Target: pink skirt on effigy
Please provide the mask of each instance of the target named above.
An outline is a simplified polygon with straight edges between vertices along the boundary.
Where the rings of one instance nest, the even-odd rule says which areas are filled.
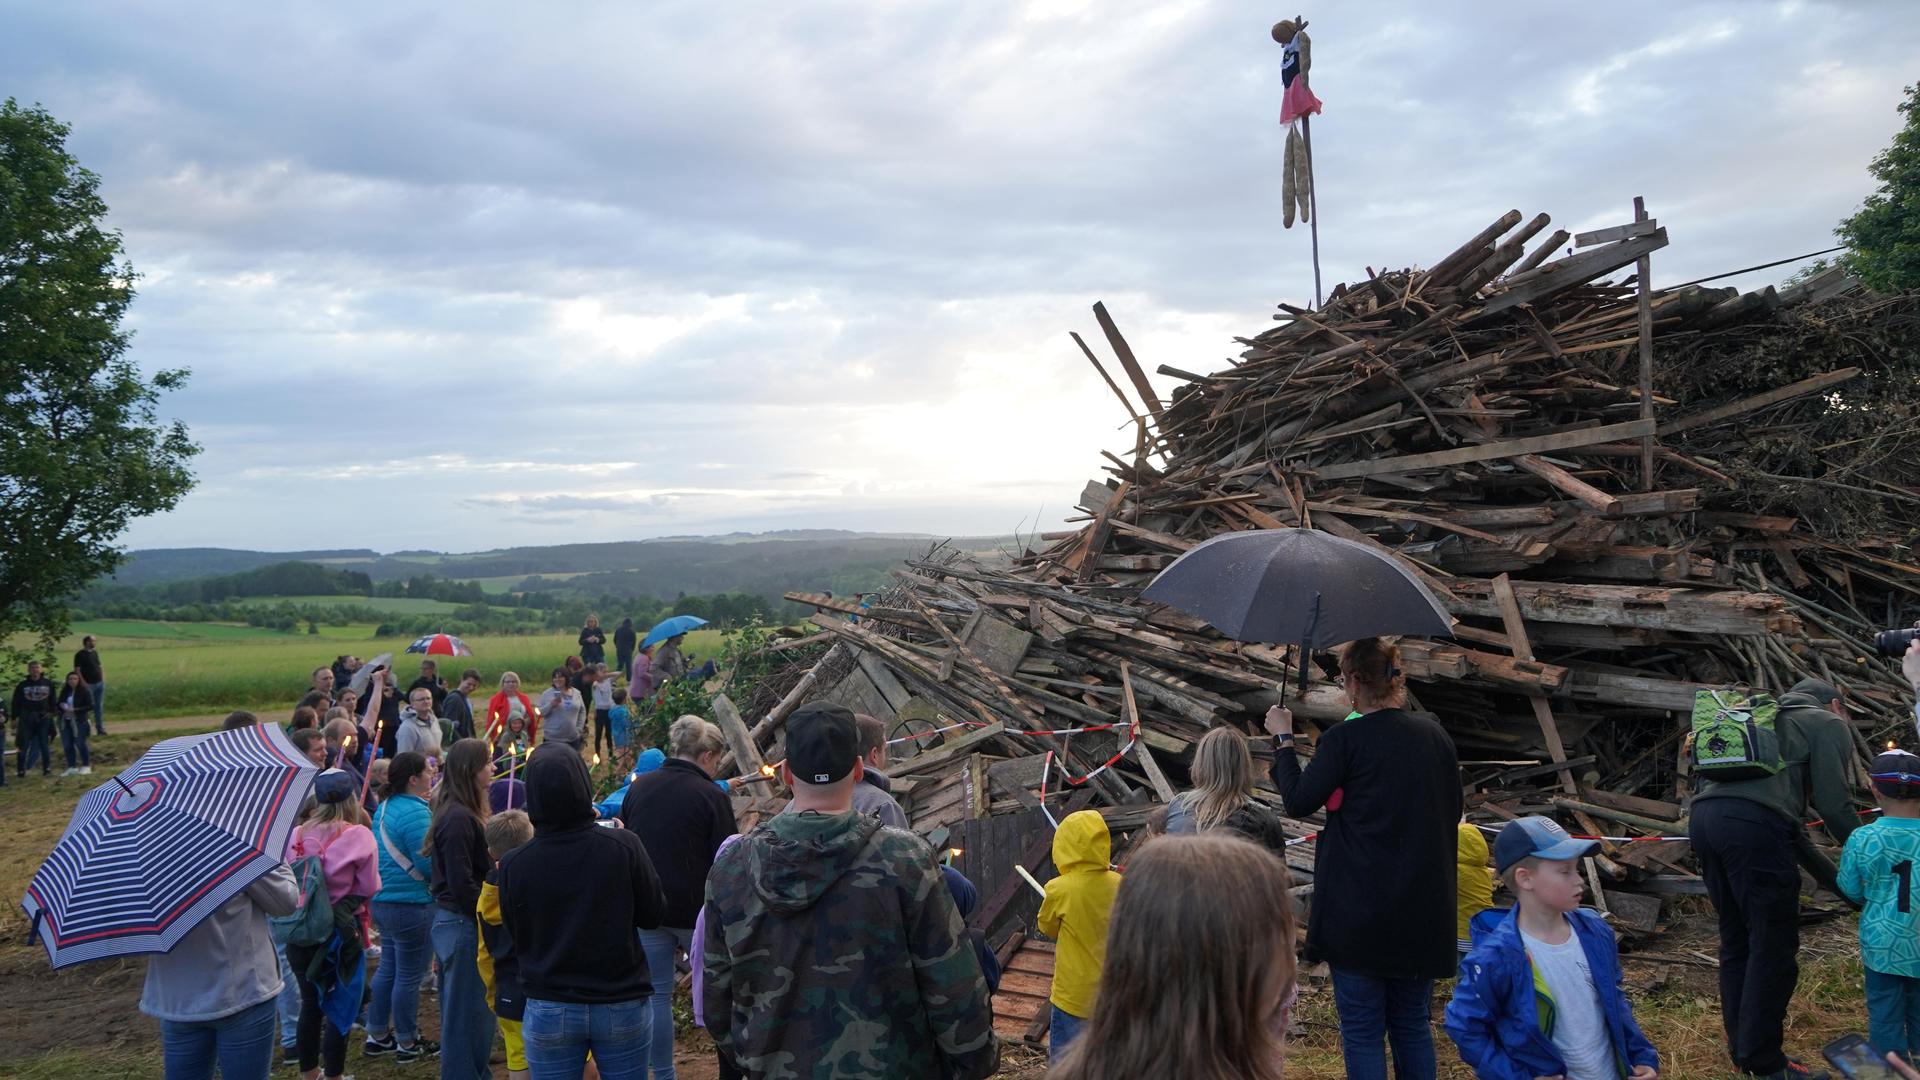
[[[1305,78],[1297,78],[1284,90],[1280,122],[1282,126],[1307,115],[1321,113],[1323,103],[1310,91]]]

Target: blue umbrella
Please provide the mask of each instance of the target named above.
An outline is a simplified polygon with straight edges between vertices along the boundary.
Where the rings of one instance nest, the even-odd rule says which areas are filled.
[[[669,618],[656,625],[646,636],[640,644],[639,648],[644,649],[664,640],[685,634],[690,631],[707,625],[707,620],[698,617],[682,615]]]
[[[115,956],[165,952],[219,907],[284,860],[288,837],[299,809],[319,771],[293,745],[278,725],[268,724],[161,741],[121,774],[82,797],[66,830],[29,885],[22,903],[55,968]]]

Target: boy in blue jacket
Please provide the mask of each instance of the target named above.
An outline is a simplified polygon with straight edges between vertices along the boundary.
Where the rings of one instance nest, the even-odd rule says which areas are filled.
[[[1534,815],[1507,824],[1493,845],[1496,868],[1518,902],[1509,911],[1487,910],[1473,919],[1473,947],[1464,960],[1444,1022],[1463,1059],[1482,1080],[1529,1080],[1554,1076],[1566,1080],[1656,1080],[1659,1055],[1637,1025],[1623,990],[1614,933],[1596,913],[1581,908],[1582,885],[1576,861],[1596,848],[1598,842],[1575,840],[1552,820]]]

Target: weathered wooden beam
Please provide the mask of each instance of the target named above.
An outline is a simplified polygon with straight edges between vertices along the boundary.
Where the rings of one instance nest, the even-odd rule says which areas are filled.
[[[1663,437],[1716,423],[1726,419],[1810,394],[1819,392],[1848,381],[1861,374],[1861,368],[1849,367],[1817,375],[1786,386],[1660,425],[1656,433]]]
[[[715,696],[711,704],[716,723],[725,737],[732,752],[732,759],[740,776],[755,777],[761,775],[764,762],[751,733],[736,706],[725,694]]]
[[[1620,506],[1620,499],[1585,482],[1566,470],[1530,453],[1514,459],[1514,464],[1525,471],[1546,481],[1556,489],[1606,515],[1617,513]]]
[[[1163,408],[1143,368],[1102,302],[1096,302],[1093,306],[1093,312],[1124,370],[1132,382],[1136,391],[1156,422],[1162,419]]]
[[[1176,792],[1154,759],[1143,738],[1137,749],[1137,757],[1152,786],[1163,802],[1169,803],[1175,798]],[[1140,716],[1132,685],[1130,666],[1123,662],[1121,669],[1123,696],[1123,716],[1128,724],[1136,730],[1141,728]]]
[[[1522,614],[1527,620],[1749,636],[1798,632],[1801,621],[1787,610],[1787,601],[1774,594],[1620,585],[1514,582],[1512,586]],[[1448,582],[1454,598],[1446,604],[1455,616],[1503,617],[1489,581],[1455,577]]]
[[[1649,217],[1626,224],[1575,234],[1572,238],[1573,247],[1586,247],[1604,243],[1611,243],[1636,237],[1650,235],[1659,229],[1658,220]]]
[[[1654,430],[1652,421],[1636,421],[1569,429],[1541,435],[1425,453],[1324,466],[1313,471],[1322,481],[1384,474],[1410,472],[1470,463],[1505,459],[1641,436]]]
[[[1520,608],[1509,577],[1504,572],[1490,582],[1494,600],[1516,659],[1533,660],[1534,656]],[[1555,717],[1543,693],[1529,693],[1527,697],[1539,724],[1551,759],[1562,766],[1558,776],[1562,788],[1570,794],[1578,792],[1578,786],[1570,769],[1565,766],[1567,756]]]
[[[1582,285],[1637,261],[1641,256],[1667,246],[1668,240],[1665,229],[1657,229],[1654,233],[1572,255],[1507,279],[1507,290],[1490,299],[1481,312],[1481,316],[1490,316],[1522,304],[1536,302],[1562,290]]]

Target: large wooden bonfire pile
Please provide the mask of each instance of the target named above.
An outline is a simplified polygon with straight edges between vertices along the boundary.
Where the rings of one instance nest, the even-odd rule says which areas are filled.
[[[1083,525],[997,563],[937,550],[900,571],[893,591],[858,602],[808,593],[827,655],[749,710],[768,760],[778,759],[778,723],[798,701],[823,695],[886,719],[898,736],[896,776],[917,829],[957,848],[988,899],[975,923],[994,929],[1031,897],[1003,864],[1044,862],[1044,814],[1092,804],[1124,835],[1183,784],[1191,743],[1220,724],[1251,733],[1295,661],[1286,648],[1228,641],[1197,620],[1136,598],[1155,573],[1198,542],[1227,531],[1304,525],[1379,546],[1424,577],[1458,620],[1453,640],[1403,640],[1415,707],[1440,719],[1456,740],[1475,821],[1554,812],[1577,832],[1616,837],[1683,834],[1685,715],[1699,686],[1743,683],[1780,692],[1803,676],[1831,679],[1851,692],[1862,753],[1901,725],[1907,689],[1892,664],[1869,657],[1870,632],[1913,620],[1920,582],[1912,548],[1920,515],[1920,298],[1869,296],[1835,270],[1783,291],[1686,288],[1648,294],[1607,278],[1639,271],[1668,237],[1650,220],[1570,240],[1513,211],[1429,268],[1374,274],[1311,311],[1283,305],[1274,327],[1245,340],[1239,360],[1208,376],[1161,366],[1182,384],[1164,404],[1104,309],[1095,310],[1124,378],[1107,380],[1137,422],[1134,452],[1107,456],[1109,477],[1082,492]],[[1621,920],[1651,929],[1659,904],[1635,893],[1693,890],[1684,843],[1609,843],[1594,866]],[[1294,709],[1321,725],[1345,715],[1347,702],[1319,669]],[[1310,847],[1298,847],[1295,872],[1310,887]],[[1010,811],[1026,831],[992,823]]]

